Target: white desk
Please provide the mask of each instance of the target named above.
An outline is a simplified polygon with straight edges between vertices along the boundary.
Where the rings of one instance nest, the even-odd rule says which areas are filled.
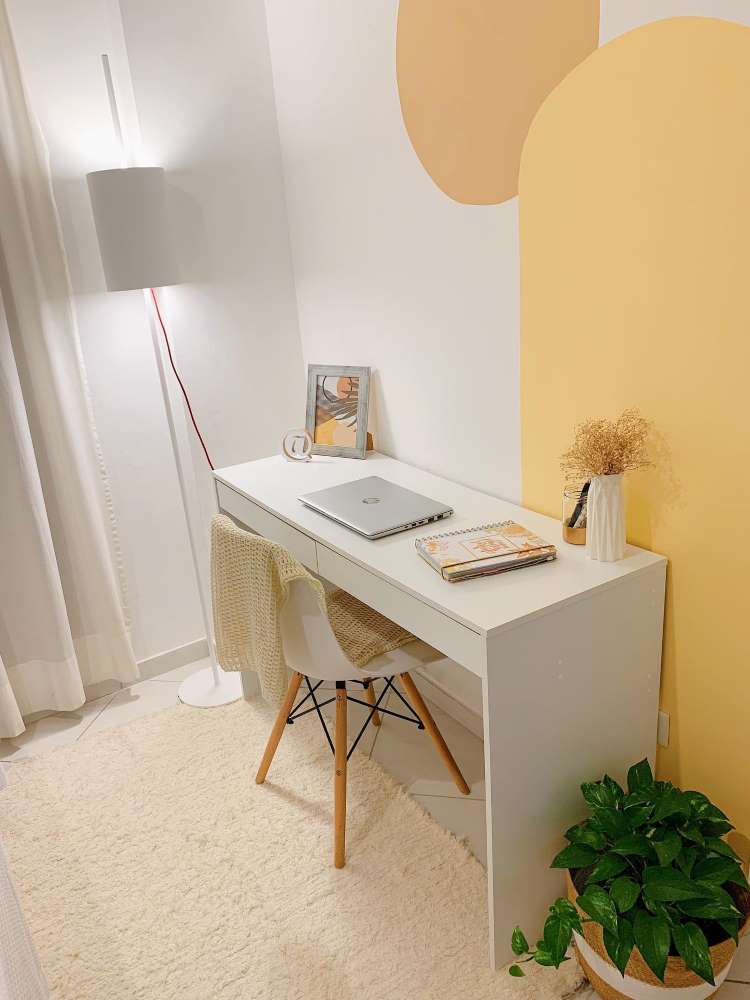
[[[579,784],[607,772],[620,779],[628,765],[646,756],[653,761],[656,739],[666,559],[630,545],[619,563],[589,562],[581,548],[562,543],[561,523],[372,452],[365,461],[315,456],[309,464],[288,462],[277,456],[216,471],[218,506],[255,531],[286,545],[306,566],[400,624],[482,678],[485,757],[490,960],[496,968],[510,959],[510,931],[518,923],[530,934],[540,932],[547,906],[563,887],[560,873],[548,870],[550,860],[563,843],[561,833],[584,813]],[[516,519],[559,547],[557,561],[498,576],[452,584],[444,581],[415,553],[415,537],[508,519]],[[456,513],[447,521],[371,542],[301,505],[297,495],[374,474],[451,505]]]

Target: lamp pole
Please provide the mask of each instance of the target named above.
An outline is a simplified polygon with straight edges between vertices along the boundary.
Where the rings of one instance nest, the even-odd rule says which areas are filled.
[[[204,708],[221,706],[237,700],[242,696],[240,673],[220,671],[216,658],[211,616],[201,579],[198,541],[190,514],[190,495],[187,484],[165,365],[162,344],[150,296],[150,290],[143,290],[144,297],[149,316],[152,342],[179,485],[203,621],[207,639],[211,667],[201,669],[183,681],[178,690],[179,701],[191,706]],[[182,415],[185,428],[187,422]]]

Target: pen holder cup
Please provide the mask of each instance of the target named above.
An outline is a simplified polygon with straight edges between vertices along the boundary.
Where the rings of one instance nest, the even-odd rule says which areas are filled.
[[[578,545],[584,545],[586,541],[587,505],[588,484],[583,485],[569,485],[564,488],[563,493],[562,510],[563,540],[568,543]]]

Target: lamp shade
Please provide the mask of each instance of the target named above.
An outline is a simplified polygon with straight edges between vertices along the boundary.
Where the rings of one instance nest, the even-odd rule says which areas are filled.
[[[175,260],[166,205],[166,190],[164,170],[158,166],[101,170],[87,174],[87,181],[107,288],[111,291],[147,288],[175,284],[179,281]]]

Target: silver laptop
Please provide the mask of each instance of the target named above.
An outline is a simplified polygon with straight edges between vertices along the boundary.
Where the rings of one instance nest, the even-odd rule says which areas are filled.
[[[369,538],[378,538],[437,521],[449,516],[454,512],[450,507],[376,476],[371,476],[297,497],[303,504]]]

